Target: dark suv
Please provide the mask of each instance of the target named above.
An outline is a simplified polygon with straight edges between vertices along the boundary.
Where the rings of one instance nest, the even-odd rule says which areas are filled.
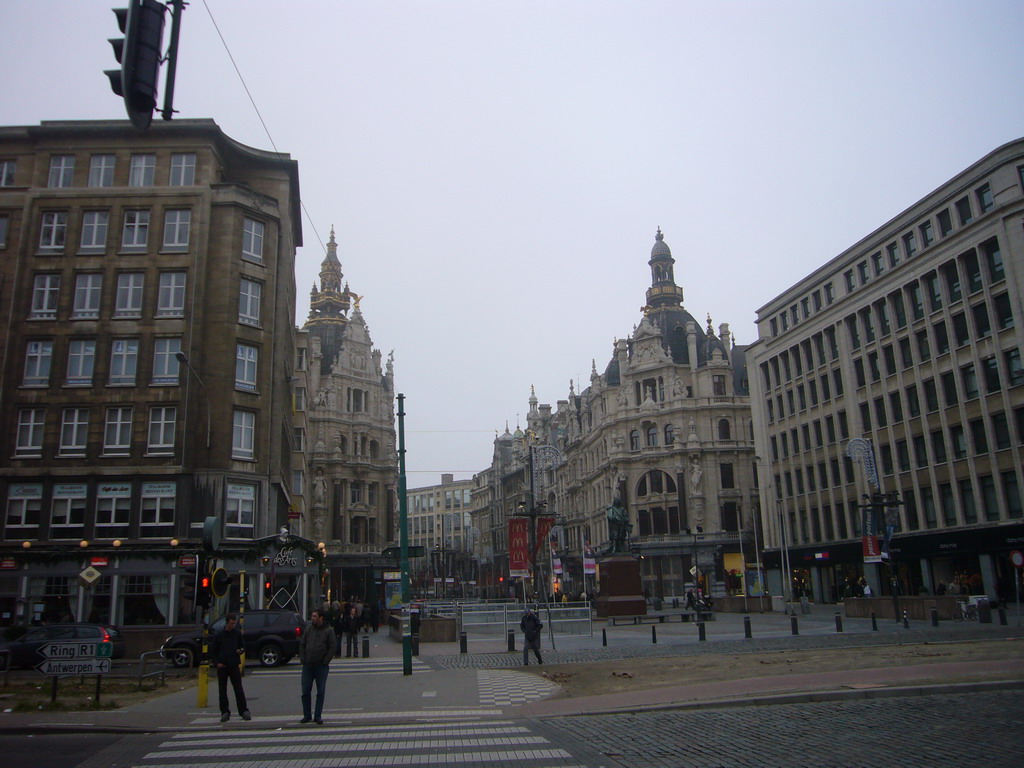
[[[245,611],[244,616],[244,634],[247,659],[257,658],[262,666],[275,666],[286,663],[298,653],[299,642],[304,626],[300,615],[294,611],[283,609]],[[168,637],[161,647],[166,658],[176,667],[185,667],[191,664],[196,665],[200,662],[202,639],[202,629],[198,628],[188,632]],[[224,627],[225,616],[210,624],[209,637],[211,641],[214,635]]]

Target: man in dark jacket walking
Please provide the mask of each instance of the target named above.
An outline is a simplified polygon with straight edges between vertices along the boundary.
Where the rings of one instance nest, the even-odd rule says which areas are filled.
[[[540,643],[541,631],[543,624],[531,608],[527,607],[526,611],[521,621],[520,627],[524,634],[523,664],[528,665],[529,652],[532,647],[538,664],[543,664],[540,651]]]
[[[350,607],[348,616],[344,618],[343,629],[346,640],[346,657],[359,657],[359,634],[361,623],[361,619],[357,612],[357,607],[354,605]]]
[[[306,627],[300,639],[299,656],[302,663],[301,696],[303,711],[302,723],[307,723],[313,720],[319,725],[323,724],[322,713],[330,661],[334,658],[337,639],[334,630],[319,608],[311,613],[311,621]],[[317,687],[315,710],[311,714],[311,694],[314,681]]]
[[[230,708],[226,685],[230,679],[234,692],[238,712],[243,719],[249,721],[251,717],[242,685],[240,663],[245,648],[243,634],[237,626],[237,617],[233,614],[228,614],[223,628],[214,636],[210,648],[210,656],[217,669],[221,723],[230,720]]]

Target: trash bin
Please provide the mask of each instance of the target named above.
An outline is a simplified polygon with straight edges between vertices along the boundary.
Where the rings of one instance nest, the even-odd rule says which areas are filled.
[[[981,597],[976,600],[977,615],[979,623],[992,623],[992,614],[990,602],[987,597]]]
[[[810,614],[810,606],[808,598],[805,596],[801,596],[800,601],[802,614]]]

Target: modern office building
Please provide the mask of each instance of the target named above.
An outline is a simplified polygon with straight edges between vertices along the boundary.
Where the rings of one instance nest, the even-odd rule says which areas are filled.
[[[1024,457],[1024,369],[1021,364],[1024,267],[1024,139],[996,149],[757,310],[759,339],[748,351],[756,441],[761,467],[766,558],[774,573],[773,591],[832,603],[852,593],[863,578],[877,594],[933,594],[948,589],[993,597],[1013,582],[1009,553],[1024,546],[1024,511],[1021,503]],[[865,495],[895,493],[902,503],[885,509],[889,522],[865,518]],[[884,559],[874,550],[875,525],[883,546],[887,527],[892,537]]]
[[[319,568],[307,541],[292,536],[287,527],[292,504],[292,373],[295,357],[295,252],[301,241],[297,164],[288,155],[258,150],[231,140],[210,120],[158,121],[144,134],[123,121],[69,121],[0,129],[0,434],[0,499],[4,512],[0,554],[0,623],[67,619],[112,622],[126,627],[186,623],[195,619],[184,569],[199,551],[204,522],[214,517],[208,536],[220,540],[218,558],[231,572],[248,571],[250,605],[263,604],[258,580],[273,570],[280,604],[301,606],[318,590]]]
[[[410,560],[411,583],[415,593],[442,597],[464,597],[476,595],[479,558],[473,554],[480,537],[471,520],[471,495],[476,483],[472,480],[454,481],[454,474],[441,474],[441,484],[411,489],[407,493],[409,545],[423,547],[424,557]]]

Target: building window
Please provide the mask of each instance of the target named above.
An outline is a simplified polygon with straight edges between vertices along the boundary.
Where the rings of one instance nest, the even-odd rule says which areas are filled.
[[[104,436],[104,453],[108,455],[127,455],[130,451],[133,408],[128,406],[126,407],[107,407],[106,414]]]
[[[151,154],[135,154],[131,156],[130,164],[129,183],[129,187],[136,187],[153,186],[154,182],[155,168],[155,155]]]
[[[972,306],[972,313],[974,320],[977,338],[982,339],[991,335],[992,331],[987,305],[983,303]]]
[[[42,501],[42,485],[36,484],[14,484],[9,487],[6,520],[6,530],[15,529],[38,528]]]
[[[18,427],[15,450],[15,455],[20,457],[31,456],[37,457],[42,455],[44,419],[44,408],[27,408],[19,410]]]
[[[299,496],[304,495],[304,471],[300,469],[294,469],[292,473],[292,480],[291,491],[292,495]]]
[[[127,535],[130,518],[131,493],[132,487],[130,483],[113,483],[105,482],[100,484],[97,492],[96,507],[96,520],[97,536],[103,538],[109,538],[122,535]]]
[[[69,341],[68,352],[67,376],[66,381],[68,386],[91,386],[93,377],[95,358],[95,339],[73,339]]]
[[[55,274],[41,274],[34,277],[32,302],[29,318],[34,319],[56,319],[60,284],[60,276]]]
[[[1016,386],[1024,383],[1024,369],[1022,366],[1020,350],[1017,346],[1004,353],[1004,365],[1008,381],[1008,386]]]
[[[723,375],[712,375],[712,388],[714,396],[722,397],[726,395],[726,377]]]
[[[239,301],[238,322],[258,327],[260,323],[260,315],[262,288],[262,284],[256,281],[242,278],[240,282]]]
[[[1005,275],[1002,257],[998,241],[995,237],[983,243],[981,247],[984,252],[990,280],[990,283],[995,283],[1004,279]]]
[[[965,313],[961,312],[952,317],[954,335],[957,347],[962,347],[969,343],[970,338],[967,321]]]
[[[997,327],[1000,331],[1014,326],[1014,319],[1008,293],[1003,293],[993,298],[993,305],[995,309]]]
[[[252,485],[247,485],[228,483],[226,491],[225,508],[226,536],[237,538],[252,538],[254,532],[256,500],[256,487]]]
[[[255,436],[256,414],[250,411],[235,410],[233,416],[232,449],[232,458],[247,460],[254,460],[255,456],[254,450]]]
[[[183,317],[185,308],[186,272],[165,272],[160,274],[157,313],[157,317]]]
[[[892,242],[886,248],[890,267],[894,267],[899,264],[900,260],[899,246],[897,242]]]
[[[653,425],[649,425],[646,429],[646,447],[656,447],[658,443],[658,431],[657,427]]]
[[[147,210],[131,210],[125,212],[124,224],[122,240],[122,249],[126,251],[138,251],[145,250],[148,240],[148,231],[151,213]]]
[[[263,263],[263,249],[265,225],[261,222],[246,217],[243,222],[242,255],[243,257]]]
[[[165,536],[169,534],[174,523],[176,503],[176,489],[174,483],[166,482],[142,483],[141,492],[141,506],[140,535],[144,537],[155,536]]]
[[[138,339],[125,339],[113,339],[111,343],[111,350],[109,384],[114,385],[134,385],[136,380],[138,347]]]
[[[181,348],[181,339],[177,337],[159,338],[154,340],[153,370],[152,383],[157,385],[166,384],[179,384],[179,362],[176,356]]]
[[[73,186],[73,176],[75,163],[75,159],[74,155],[56,155],[51,157],[49,169],[48,186],[52,188],[69,187]]]
[[[113,185],[113,176],[115,164],[115,156],[110,154],[91,155],[88,183],[88,187],[109,187]]]
[[[62,414],[62,418],[59,451],[60,456],[84,456],[86,451],[89,412],[87,408],[64,408]]]
[[[0,160],[0,187],[9,187],[14,185],[16,166],[16,160]]]
[[[720,463],[720,471],[721,487],[724,489],[730,489],[735,488],[733,464],[729,463]]]
[[[976,195],[979,206],[982,213],[986,212],[992,209],[994,205],[993,195],[989,184],[985,184],[976,190]]]
[[[952,232],[953,228],[951,216],[948,209],[944,209],[938,213],[936,217],[939,226],[940,236],[944,238]]]
[[[305,411],[306,395],[306,387],[295,387],[293,395],[293,410],[297,412]]]
[[[922,248],[928,248],[934,241],[934,231],[933,226],[930,220],[927,220],[919,226],[919,231],[921,236]]]
[[[79,249],[81,253],[100,252],[105,251],[108,226],[108,213],[104,211],[87,211],[83,213],[81,236]]]
[[[48,340],[27,342],[24,372],[22,385],[28,387],[44,387],[48,385],[52,363],[53,342]]]
[[[41,251],[55,251],[64,249],[67,225],[67,212],[48,212],[42,214],[39,247]]]
[[[903,241],[905,253],[907,258],[911,258],[916,255],[917,251],[916,238],[914,232],[909,232],[902,237]]]
[[[294,441],[293,450],[297,452],[305,452],[305,427],[294,427],[293,433],[294,437]]]
[[[348,412],[353,413],[359,413],[367,411],[368,392],[363,390],[349,387],[347,390],[347,402],[346,407]]]
[[[131,272],[118,274],[114,318],[140,318],[142,314],[142,306],[144,274],[139,272]]]
[[[84,534],[84,528],[87,497],[87,486],[83,483],[60,483],[53,486],[51,512],[51,534],[53,538],[64,539],[82,538]]]
[[[666,447],[674,444],[676,436],[676,430],[673,424],[667,424],[664,428],[664,439]]]
[[[636,451],[640,450],[640,435],[638,430],[632,430],[629,435],[630,449],[632,451]]]
[[[7,243],[7,236],[9,228],[9,217],[5,215],[0,215],[0,248],[5,248]]]
[[[191,211],[187,209],[172,209],[165,211],[163,249],[169,251],[183,251],[188,249]]]
[[[171,186],[190,186],[194,184],[196,157],[195,153],[171,153],[169,184]]]
[[[726,419],[720,419],[718,422],[718,438],[721,440],[731,440],[731,431],[730,422]]]
[[[971,222],[973,219],[972,211],[969,198],[965,196],[956,202],[955,205],[960,226],[964,226]]]
[[[1001,477],[1004,493],[1006,499],[1008,515],[1009,518],[1021,518],[1024,514],[1018,481],[1015,471],[1011,471],[1001,472]]]
[[[173,454],[175,442],[176,407],[172,406],[155,406],[150,409],[150,413],[148,433],[148,454]]]
[[[79,319],[94,318],[99,316],[99,300],[102,289],[103,275],[92,272],[83,272],[75,275],[75,303],[71,315],[73,319]]]
[[[946,284],[948,299],[951,304],[962,299],[962,288],[956,261],[950,261],[943,265],[941,268]]]
[[[964,390],[964,398],[971,399],[978,397],[979,392],[976,368],[973,362],[961,368]]]
[[[961,260],[968,285],[969,293],[973,294],[981,290],[983,286],[982,275],[979,261],[976,251],[972,249],[962,256]]]
[[[235,388],[249,391],[255,391],[257,387],[257,375],[258,349],[254,346],[243,344],[236,344],[236,363]]]

